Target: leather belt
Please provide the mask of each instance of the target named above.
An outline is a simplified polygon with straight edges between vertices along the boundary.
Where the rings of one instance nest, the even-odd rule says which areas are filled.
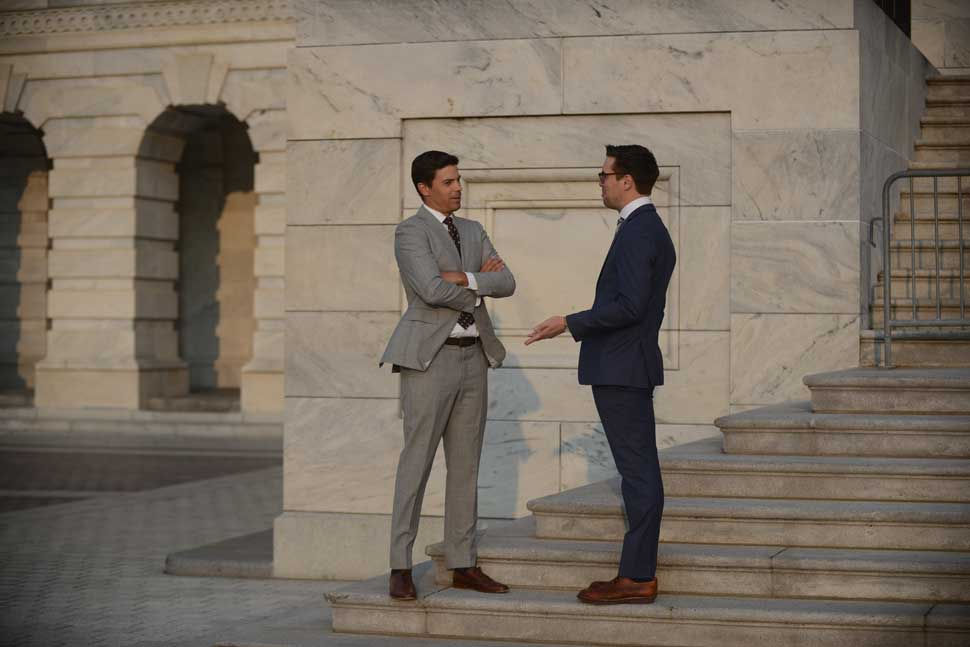
[[[459,337],[457,338],[447,338],[445,342],[446,345],[453,345],[463,347],[471,346],[479,342],[479,337]]]

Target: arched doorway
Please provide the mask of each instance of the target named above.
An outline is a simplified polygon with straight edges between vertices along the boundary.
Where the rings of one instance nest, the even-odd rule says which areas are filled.
[[[18,113],[0,112],[0,405],[29,405],[34,384],[35,364],[46,354],[47,314],[48,176],[50,164],[42,138],[42,133]]]
[[[254,229],[254,167],[256,158],[244,124],[219,105],[173,107],[158,118],[149,130],[180,138],[183,149],[176,165],[178,196],[175,208],[178,215],[179,230],[176,248],[178,255],[178,314],[176,324],[179,357],[187,364],[189,376],[189,397],[152,398],[148,407],[159,409],[229,410],[238,408],[242,366],[251,358],[255,320],[253,316],[255,234]]]

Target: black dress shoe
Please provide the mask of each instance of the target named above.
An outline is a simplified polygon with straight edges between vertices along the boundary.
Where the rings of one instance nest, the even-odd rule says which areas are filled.
[[[400,600],[416,600],[416,591],[411,574],[411,569],[392,569],[389,581],[389,593],[390,597]]]

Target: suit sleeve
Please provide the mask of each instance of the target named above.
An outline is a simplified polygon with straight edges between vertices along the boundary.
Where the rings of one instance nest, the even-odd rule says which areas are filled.
[[[411,224],[402,223],[395,229],[395,255],[402,278],[423,301],[429,305],[448,308],[458,311],[473,312],[477,297],[473,291],[446,281],[441,278],[439,268],[430,247],[426,233]]]
[[[566,317],[567,327],[576,341],[612,330],[628,327],[642,320],[647,314],[651,283],[656,257],[655,249],[650,238],[642,234],[638,236],[626,236],[617,241],[617,247],[614,259],[617,269],[618,292],[614,300],[591,309],[571,314]]]
[[[514,276],[507,266],[499,272],[478,272],[474,274],[478,287],[477,291],[478,295],[496,298],[510,297],[514,292],[516,287]],[[484,229],[479,224],[479,229],[481,237],[482,256],[481,263],[484,264],[486,260],[497,253]]]

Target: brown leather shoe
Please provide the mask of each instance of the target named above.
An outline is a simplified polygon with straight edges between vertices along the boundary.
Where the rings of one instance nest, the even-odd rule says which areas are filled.
[[[651,581],[639,583],[627,577],[618,576],[609,582],[594,582],[588,587],[579,592],[577,598],[584,603],[601,605],[631,603],[648,604],[653,603],[657,597],[658,587],[658,581],[655,577]]]
[[[415,600],[417,596],[410,569],[392,569],[389,581],[389,593],[390,597],[400,600]]]
[[[453,569],[453,587],[461,589],[470,589],[485,593],[506,593],[510,590],[507,585],[497,582],[484,573],[481,568],[476,566],[467,568],[457,569]]]

